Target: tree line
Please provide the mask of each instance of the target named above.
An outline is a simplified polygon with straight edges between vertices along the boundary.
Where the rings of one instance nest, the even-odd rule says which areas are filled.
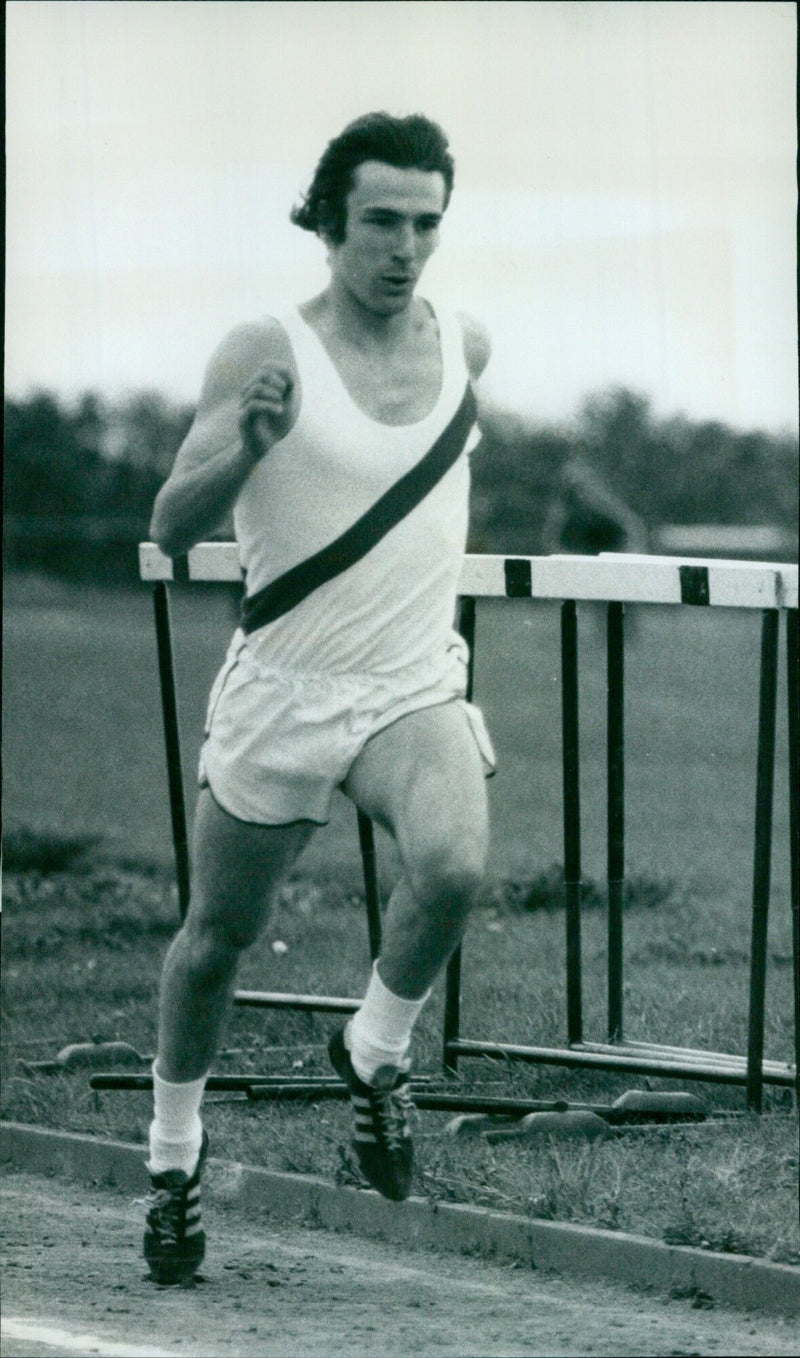
[[[770,524],[797,533],[798,445],[794,435],[736,430],[719,421],[696,421],[682,414],[658,418],[647,397],[624,387],[589,395],[574,418],[561,426],[535,426],[498,414],[472,455],[473,487],[470,551],[537,553],[556,550],[593,551],[632,545],[637,521],[647,529],[663,523]],[[153,500],[192,421],[193,408],[147,390],[113,402],[88,392],[70,404],[50,391],[5,401],[5,469],[6,561],[91,574],[136,575],[135,543],[146,536]]]
[[[592,552],[626,546],[619,525],[621,502],[647,531],[664,524],[769,524],[796,536],[798,521],[798,440],[793,434],[735,430],[719,420],[696,421],[683,414],[657,417],[647,396],[619,386],[587,397],[574,419],[566,425],[527,430],[519,419],[503,418],[473,454],[473,550],[504,550],[494,545],[503,539],[505,550],[531,553],[560,550]]]

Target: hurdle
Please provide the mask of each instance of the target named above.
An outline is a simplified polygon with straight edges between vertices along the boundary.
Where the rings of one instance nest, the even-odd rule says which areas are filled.
[[[795,565],[662,556],[605,553],[595,556],[552,555],[545,557],[466,555],[459,583],[458,628],[470,646],[467,697],[472,698],[478,599],[487,598],[550,600],[560,603],[563,820],[566,954],[566,1045],[559,1047],[537,1047],[461,1037],[461,947],[453,954],[446,970],[442,1060],[445,1073],[455,1074],[460,1058],[482,1057],[745,1086],[747,1109],[761,1112],[764,1083],[797,1089],[800,1060],[800,937],[797,854],[798,738],[798,569]],[[745,1056],[624,1039],[623,928],[625,885],[624,617],[628,604],[731,608],[759,613],[762,619],[752,892],[748,1038]],[[607,1034],[604,1042],[584,1038],[582,1009],[581,902],[582,897],[578,675],[578,608],[580,601],[607,606]],[[785,618],[787,672],[789,789],[795,1064],[764,1059],[767,935],[771,882],[772,808],[775,767],[779,631],[781,615]],[[200,543],[183,558],[169,559],[152,543],[139,544],[140,577],[152,585],[172,829],[180,915],[184,917],[189,897],[189,864],[168,589],[173,582],[242,583],[236,543]],[[364,881],[370,955],[374,959],[380,952],[380,905],[373,823],[359,810],[357,822]],[[361,1004],[358,998],[236,990],[233,998],[238,1005],[352,1014]]]

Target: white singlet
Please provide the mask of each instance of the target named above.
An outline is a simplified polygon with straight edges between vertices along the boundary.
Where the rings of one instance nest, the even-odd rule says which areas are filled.
[[[391,426],[374,421],[353,401],[319,337],[295,308],[280,319],[289,336],[300,376],[301,410],[293,429],[253,470],[238,499],[233,519],[249,596],[339,537],[424,456],[454,415],[468,382],[461,327],[455,315],[438,315],[443,375],[439,399],[428,416],[412,425]],[[463,453],[430,493],[356,564],[323,585],[286,614],[248,636],[247,646],[271,665],[304,672],[391,673],[446,649],[450,643],[458,579],[467,535],[469,484],[468,453],[478,440],[474,429]]]

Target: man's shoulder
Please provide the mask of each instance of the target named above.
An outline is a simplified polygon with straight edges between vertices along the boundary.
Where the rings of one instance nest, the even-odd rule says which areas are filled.
[[[228,331],[211,355],[206,371],[205,390],[220,395],[239,390],[263,364],[273,362],[282,364],[292,369],[296,366],[288,332],[277,316],[268,315],[240,323]]]
[[[255,319],[242,322],[228,331],[212,355],[211,362],[222,360],[230,363],[275,360],[283,360],[292,354],[291,344],[285,327],[277,316],[266,315]]]
[[[476,381],[481,375],[488,364],[492,349],[490,336],[487,327],[470,313],[460,311],[456,313],[462,330],[465,361],[471,378]]]

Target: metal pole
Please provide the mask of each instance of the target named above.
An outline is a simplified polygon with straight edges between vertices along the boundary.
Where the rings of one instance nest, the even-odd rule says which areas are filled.
[[[798,821],[798,785],[800,781],[800,761],[798,749],[798,708],[800,701],[798,674],[800,659],[798,648],[798,609],[787,610],[786,624],[787,658],[789,777],[790,865],[793,956],[796,1089],[800,1099],[800,910],[798,876],[798,836],[800,832]]]
[[[563,794],[564,850],[564,873],[566,904],[567,1032],[570,1045],[582,1041],[582,995],[580,926],[581,882],[578,693],[577,613],[575,600],[567,600],[561,606]]]
[[[462,951],[460,945],[452,954],[447,965],[445,995],[443,1034],[443,1070],[449,1074],[455,1074],[457,1070],[458,1055],[453,1049],[453,1045],[459,1041],[460,1029],[460,990]]]
[[[755,833],[753,872],[752,919],[746,1102],[749,1110],[760,1112],[762,1105],[764,1030],[768,913],[770,886],[773,790],[774,776],[779,626],[779,610],[767,609],[763,612],[760,678]]]
[[[701,1051],[691,1060],[678,1060],[668,1047],[661,1057],[655,1047],[643,1050],[617,1044],[582,1043],[575,1047],[535,1047],[501,1042],[460,1039],[457,1045],[459,1058],[497,1059],[506,1068],[509,1061],[564,1066],[573,1069],[596,1069],[720,1083],[745,1085],[747,1080],[746,1060],[742,1058],[737,1066],[726,1055],[719,1059],[712,1052],[704,1065]],[[763,1083],[792,1088],[795,1083],[794,1065],[764,1062]]]
[[[373,823],[366,814],[358,810],[358,829],[364,879],[370,955],[373,962],[378,958],[381,948],[381,932],[380,899],[377,875],[377,865]]]
[[[450,1050],[450,1044],[458,1041],[460,1032],[460,993],[462,952],[460,944],[450,957],[446,970],[445,997],[443,1028],[443,1067],[446,1073],[456,1073],[458,1056]],[[469,648],[466,697],[471,702],[473,692],[476,615],[476,602],[473,596],[464,596],[459,599],[458,614],[458,630]]]
[[[189,855],[184,796],[176,693],[171,636],[168,587],[165,581],[158,581],[154,584],[153,593],[158,661],[166,755],[173,843],[175,856],[179,907],[181,922],[185,918],[189,903],[190,881]]]
[[[623,1038],[623,932],[624,878],[624,605],[616,601],[608,604],[607,635],[607,845],[608,857],[608,1042],[621,1042]]]

